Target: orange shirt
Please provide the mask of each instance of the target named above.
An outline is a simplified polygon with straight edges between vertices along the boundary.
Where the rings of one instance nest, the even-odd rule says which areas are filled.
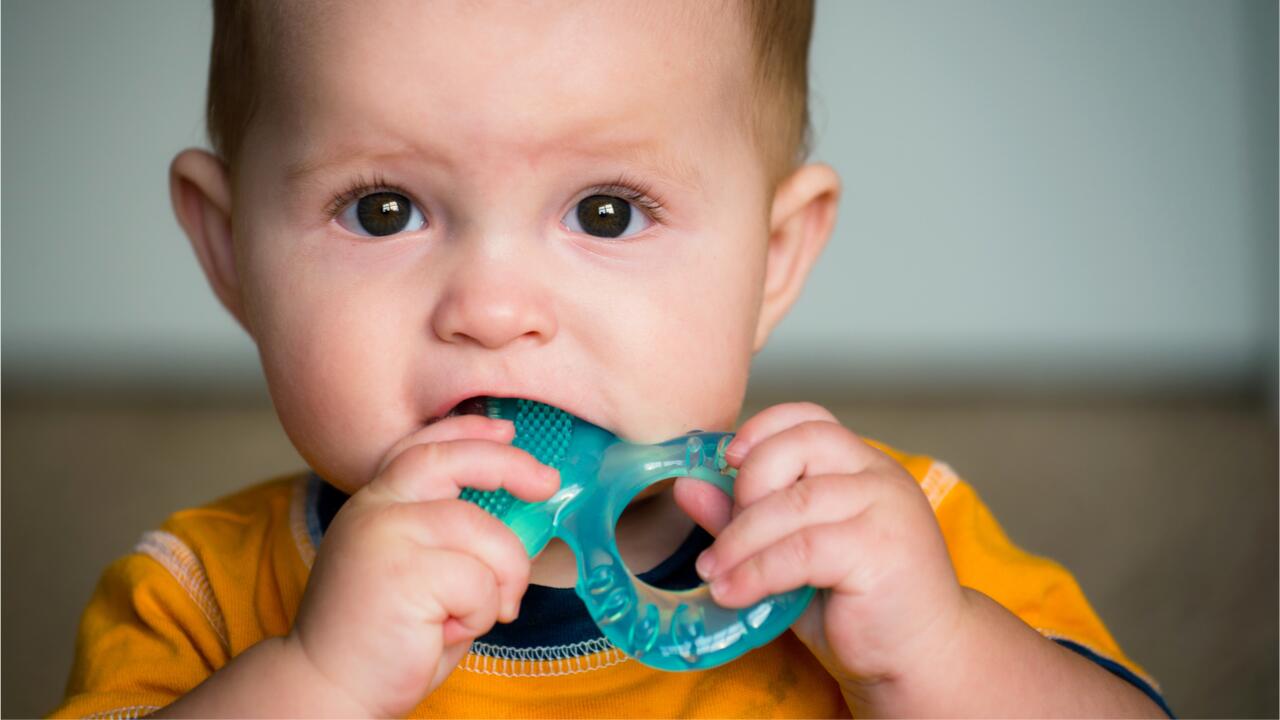
[[[319,479],[305,472],[265,482],[202,507],[175,512],[159,529],[144,534],[131,553],[108,566],[83,615],[65,700],[53,716],[140,717],[176,700],[243,651],[266,637],[288,634],[303,593],[319,537],[316,502]],[[414,710],[413,717],[640,717],[847,717],[849,713],[836,684],[792,633],[725,665],[704,671],[662,672],[630,659],[601,638],[546,647],[510,648],[478,641],[447,680]],[[1161,703],[1155,683],[1124,655],[1091,608],[1071,574],[1053,561],[1027,554],[1012,544],[974,491],[944,464],[927,457],[906,455],[873,442],[896,459],[915,477],[934,509],[960,582],[988,595],[1043,634],[1092,659],[1138,686]]]

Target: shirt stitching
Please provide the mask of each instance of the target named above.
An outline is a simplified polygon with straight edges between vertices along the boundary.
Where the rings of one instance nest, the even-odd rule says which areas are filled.
[[[150,705],[134,705],[102,711],[86,716],[86,720],[133,720],[153,712],[160,709],[162,706]]]
[[[471,651],[457,667],[472,673],[510,677],[546,677],[576,674],[603,669],[631,660],[627,655],[603,638],[596,638],[572,644],[523,648],[515,648],[480,642],[473,643]]]
[[[940,505],[957,483],[958,477],[952,468],[944,462],[935,460],[931,464],[929,469],[920,481],[920,487],[925,494],[932,508],[936,511]]]
[[[145,532],[134,547],[134,551],[151,557],[164,566],[186,591],[191,599],[198,607],[218,637],[224,649],[229,652],[230,647],[225,620],[213,594],[206,573],[201,563],[183,541],[171,533],[159,530]]]

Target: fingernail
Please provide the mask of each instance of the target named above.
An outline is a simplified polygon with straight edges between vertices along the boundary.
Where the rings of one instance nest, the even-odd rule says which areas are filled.
[[[560,483],[560,472],[556,469],[545,465],[543,472],[544,476],[547,478],[548,484],[558,487]]]
[[[705,580],[709,579],[715,568],[715,561],[713,556],[709,550],[704,550],[699,556],[696,561],[695,566],[697,573]]]
[[[726,595],[729,589],[729,582],[727,578],[718,578],[711,583],[710,588],[711,593],[716,600],[719,601]]]
[[[734,439],[725,450],[725,455],[727,459],[734,461],[741,460],[744,454],[741,447],[741,444]]]

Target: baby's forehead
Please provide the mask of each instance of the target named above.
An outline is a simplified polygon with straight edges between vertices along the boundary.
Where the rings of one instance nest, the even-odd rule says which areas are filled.
[[[749,43],[743,13],[738,3],[665,1],[635,3],[612,0],[575,1],[556,0],[534,3],[475,1],[364,0],[359,3],[292,0],[264,11],[267,51],[282,81],[323,82],[347,69],[363,73],[362,82],[448,82],[474,85],[482,78],[508,77],[514,82],[562,80],[583,90],[617,90],[620,85],[651,85],[649,77],[673,84],[688,79],[713,92],[728,83],[741,92],[735,81],[748,77]]]
[[[328,4],[294,3],[284,5],[278,19],[300,31],[279,33],[275,91],[263,98],[310,146],[373,130],[467,146],[472,154],[502,153],[518,147],[532,153],[573,145],[628,145],[655,158],[664,145],[688,158],[690,151],[723,138],[728,130],[742,127],[748,77],[746,35],[739,17],[715,12],[719,3],[476,3],[365,2]]]

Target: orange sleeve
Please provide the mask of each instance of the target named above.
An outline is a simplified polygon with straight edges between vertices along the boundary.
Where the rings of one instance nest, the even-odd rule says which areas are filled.
[[[889,454],[914,476],[932,505],[960,584],[983,592],[1047,638],[1077,652],[1132,683],[1169,712],[1160,695],[1159,685],[1136,663],[1125,655],[1095,612],[1071,573],[1055,561],[1025,552],[1012,542],[972,487],[957,476],[948,465],[925,456],[907,455],[871,440],[870,444]]]
[[[1027,553],[1011,542],[986,506],[968,484],[958,480],[936,511],[960,582],[989,596],[1048,638],[1069,640],[1092,650],[1099,655],[1120,663],[1141,676],[1145,675],[1138,665],[1125,656],[1090,605],[1071,573],[1054,561]]]
[[[1048,639],[1080,654],[1137,687],[1172,717],[1173,713],[1163,698],[1158,683],[1123,652],[1088,602],[1082,590],[1070,572],[1054,561],[1027,553],[1012,543],[987,507],[967,483],[957,480],[935,509],[960,583],[988,595]]]
[[[81,619],[72,668],[63,704],[53,711],[52,717],[97,717],[130,718],[144,716],[176,700],[204,680],[227,661],[225,629],[202,574],[182,552],[184,545],[166,532],[146,533],[134,553],[116,560],[104,572]]]

